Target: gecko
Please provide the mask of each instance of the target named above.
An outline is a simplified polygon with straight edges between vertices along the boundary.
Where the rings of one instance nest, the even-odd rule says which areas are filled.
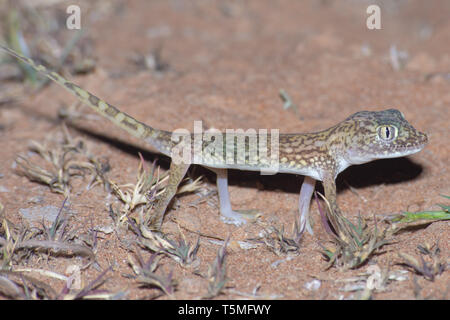
[[[165,190],[157,200],[148,226],[155,230],[160,230],[166,210],[191,164],[201,165],[216,173],[221,220],[238,225],[248,222],[241,213],[232,209],[228,187],[228,169],[259,171],[267,167],[267,157],[259,156],[268,151],[277,151],[276,155],[278,172],[305,176],[298,197],[299,208],[298,223],[301,232],[306,229],[309,233],[313,234],[309,219],[310,202],[317,182],[321,180],[331,213],[343,215],[337,203],[336,177],[349,166],[361,164],[380,159],[402,157],[422,151],[428,141],[427,135],[415,129],[405,118],[402,112],[395,109],[356,112],[337,124],[322,131],[307,133],[281,134],[277,136],[277,150],[267,143],[273,137],[269,134],[255,143],[246,138],[244,144],[239,144],[236,139],[221,144],[222,152],[212,153],[204,152],[208,147],[208,141],[201,142],[200,149],[202,157],[192,157],[187,161],[174,161],[173,149],[178,146],[173,132],[157,129],[137,120],[114,106],[85,90],[56,73],[5,46],[0,45],[0,48],[33,68],[67,90],[85,104],[116,125],[139,139],[144,141],[161,153],[172,158],[169,170],[169,179]],[[236,156],[243,151],[254,151],[245,154],[241,162],[226,161],[226,156]],[[186,134],[183,138],[197,138],[192,134]],[[261,145],[266,147],[262,153]],[[178,142],[184,139],[178,137]]]

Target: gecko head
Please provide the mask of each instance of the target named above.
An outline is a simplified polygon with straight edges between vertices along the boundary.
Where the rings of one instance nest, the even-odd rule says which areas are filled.
[[[347,128],[351,134],[347,134],[345,160],[350,164],[356,164],[365,163],[377,159],[401,157],[416,153],[423,149],[427,142],[427,135],[417,130],[406,120],[401,112],[395,109],[390,109],[386,110],[373,112],[369,111],[364,111],[356,113],[346,119],[343,123],[348,123]]]

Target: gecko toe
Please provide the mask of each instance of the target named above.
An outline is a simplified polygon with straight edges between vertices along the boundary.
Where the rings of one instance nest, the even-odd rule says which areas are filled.
[[[223,212],[222,211],[221,216],[220,218],[222,222],[229,224],[233,224],[237,226],[240,226],[245,224],[248,222],[252,222],[256,220],[260,215],[259,211],[257,210],[235,210],[237,211]]]

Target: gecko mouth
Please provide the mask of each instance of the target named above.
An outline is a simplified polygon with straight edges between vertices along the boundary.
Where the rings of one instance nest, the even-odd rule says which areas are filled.
[[[428,142],[428,139],[426,134],[420,133],[419,137],[417,142],[411,145],[403,146],[402,146],[397,150],[405,151],[403,152],[408,152],[410,151],[414,153],[419,151],[423,149]]]
[[[425,147],[426,143],[419,143],[409,146],[401,146],[394,148],[394,150],[392,152],[392,158],[395,157],[407,156],[408,155],[414,154],[420,151]]]
[[[413,143],[407,143],[406,145],[398,144],[400,145],[395,145],[392,151],[393,154],[396,154],[396,156],[404,156],[416,153],[422,150],[428,142],[428,138],[426,134],[419,132],[418,132],[413,140],[415,142]]]

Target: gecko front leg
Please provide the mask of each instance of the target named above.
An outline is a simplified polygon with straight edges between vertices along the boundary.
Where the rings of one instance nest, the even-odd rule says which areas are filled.
[[[158,199],[155,207],[154,214],[149,218],[148,226],[153,230],[160,231],[162,224],[164,215],[170,202],[176,193],[177,190],[180,183],[183,179],[190,165],[191,164],[185,164],[183,163],[177,164],[172,160],[170,167],[168,183],[165,190]]]
[[[329,210],[326,210],[328,218],[334,230],[338,235],[341,240],[348,242],[352,240],[352,233],[348,223],[337,203],[337,198],[335,178],[327,175],[323,180],[323,184],[325,193],[325,197],[329,205]]]

